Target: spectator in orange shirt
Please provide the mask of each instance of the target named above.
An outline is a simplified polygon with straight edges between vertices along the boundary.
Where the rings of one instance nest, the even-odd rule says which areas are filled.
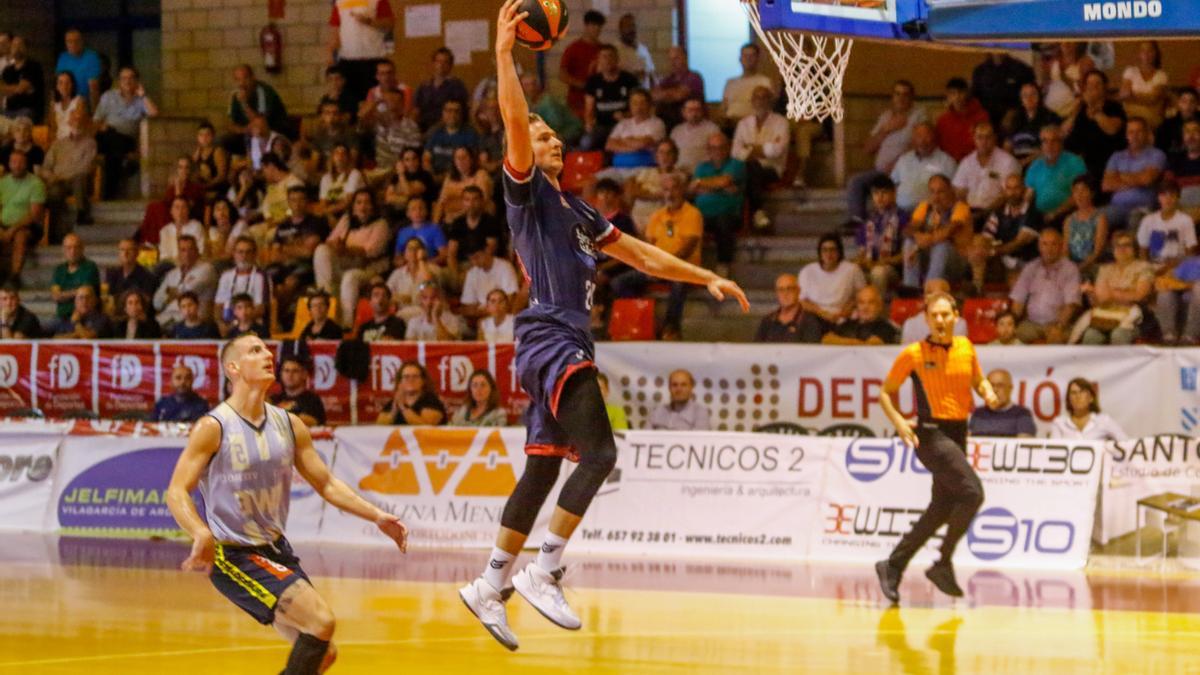
[[[974,139],[974,130],[977,123],[990,121],[989,115],[976,98],[971,97],[968,84],[963,78],[954,77],[946,84],[946,101],[947,109],[937,118],[936,127],[940,148],[957,162],[961,162],[966,156],[975,150]]]
[[[949,177],[939,174],[929,179],[929,200],[919,203],[911,217],[905,245],[903,269],[904,285],[911,287],[920,287],[927,279],[949,279],[950,267],[962,264],[962,256],[969,245],[973,232],[970,208],[964,201],[958,201]]]
[[[697,208],[685,200],[686,180],[679,174],[671,173],[663,175],[664,190],[667,196],[667,204],[652,215],[645,232],[645,238],[647,242],[681,259],[700,266],[704,221],[703,216]],[[612,282],[613,294],[619,298],[640,297],[651,279],[639,270],[629,270],[615,277]],[[688,285],[674,281],[671,286],[663,332],[679,332]]]

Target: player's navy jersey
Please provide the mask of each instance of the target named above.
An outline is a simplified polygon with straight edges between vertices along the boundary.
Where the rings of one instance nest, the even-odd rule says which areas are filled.
[[[587,331],[589,325],[598,250],[617,240],[622,234],[607,219],[575,195],[557,190],[537,167],[523,174],[512,169],[506,162],[504,168],[504,191],[513,244],[530,284],[530,307],[521,313],[541,315]]]

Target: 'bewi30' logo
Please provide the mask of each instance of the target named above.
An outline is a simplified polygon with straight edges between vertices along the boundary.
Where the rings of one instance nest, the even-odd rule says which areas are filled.
[[[405,431],[397,430],[390,435],[381,454],[382,459],[373,465],[372,472],[359,481],[359,488],[383,494],[473,497],[507,497],[517,484],[512,460],[498,430],[486,434],[471,430],[453,430],[433,428],[411,429],[412,441],[405,438]]]

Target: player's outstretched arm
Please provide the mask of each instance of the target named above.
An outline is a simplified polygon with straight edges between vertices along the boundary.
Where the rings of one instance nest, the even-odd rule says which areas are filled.
[[[166,502],[176,522],[193,540],[192,550],[181,566],[182,570],[208,573],[211,569],[215,553],[215,542],[211,531],[197,510],[191,494],[198,484],[213,455],[219,450],[221,438],[220,423],[205,415],[193,426],[187,445],[179,457],[166,492]]]
[[[315,449],[308,427],[293,414],[289,413],[289,418],[296,439],[295,464],[297,471],[325,500],[334,506],[375,524],[381,531],[395,542],[402,552],[407,552],[407,529],[397,516],[388,513],[370,504],[342,481],[334,476]]]
[[[521,0],[506,0],[499,11],[495,49],[497,66],[497,96],[506,136],[506,160],[512,169],[521,172],[529,171],[533,164],[533,154],[529,128],[529,108],[520,83],[512,53],[515,42],[517,25],[527,17],[529,13],[516,11]]]
[[[689,263],[634,237],[623,236],[601,249],[604,253],[633,267],[651,276],[673,281],[705,286],[717,300],[724,300],[727,294],[733,296],[741,305],[743,312],[749,312],[750,305],[743,290],[733,281],[723,278],[708,270]]]

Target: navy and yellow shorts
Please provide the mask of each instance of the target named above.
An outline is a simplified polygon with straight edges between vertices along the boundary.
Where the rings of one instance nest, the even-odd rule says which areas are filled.
[[[276,606],[279,599],[290,586],[300,580],[308,581],[308,577],[300,566],[300,562],[287,540],[281,536],[274,544],[259,547],[237,546],[217,544],[213,568],[209,578],[218,591],[261,623],[267,625],[274,623]]]

